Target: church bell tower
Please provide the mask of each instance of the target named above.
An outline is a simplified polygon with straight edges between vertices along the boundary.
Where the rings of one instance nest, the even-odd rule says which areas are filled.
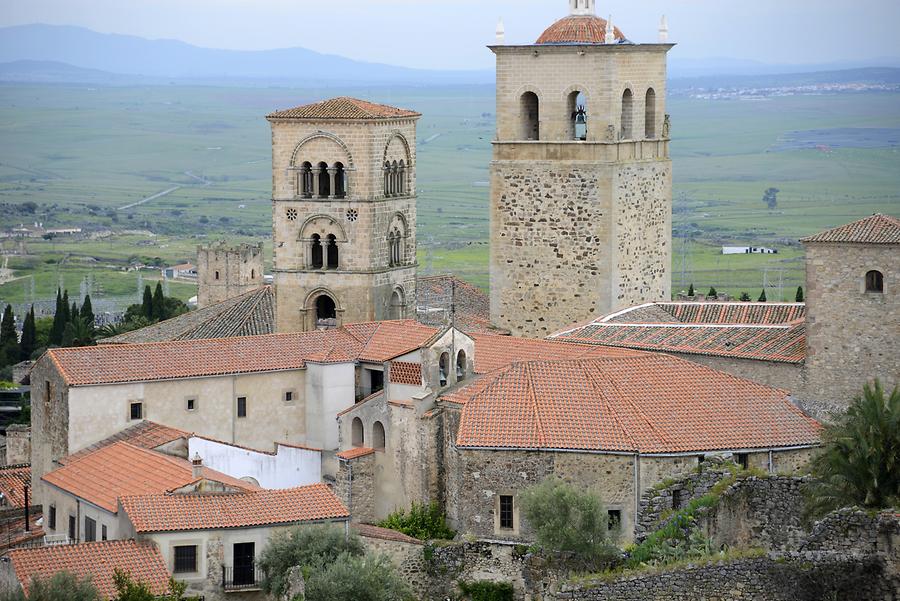
[[[491,322],[522,336],[543,337],[569,325],[642,302],[670,300],[671,226],[671,163],[669,159],[669,120],[665,112],[667,54],[671,43],[634,44],[607,20],[595,16],[595,0],[569,0],[569,15],[553,24],[532,45],[491,45],[497,60],[497,129],[491,166]]]
[[[351,98],[339,98],[276,112],[266,116],[272,127],[274,269],[278,332],[306,331],[365,321],[414,318],[416,263],[416,125],[419,113]]]

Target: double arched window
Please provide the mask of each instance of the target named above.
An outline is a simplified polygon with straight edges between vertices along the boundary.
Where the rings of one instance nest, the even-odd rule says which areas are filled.
[[[339,252],[337,240],[334,234],[329,234],[324,237],[324,240],[320,234],[316,233],[310,237],[310,267],[313,269],[328,269],[333,270],[339,268]]]
[[[404,160],[395,161],[386,161],[383,168],[384,176],[384,193],[386,197],[403,196],[407,194],[407,183],[406,164]]]
[[[323,161],[314,165],[308,161],[302,163],[299,170],[298,183],[299,196],[303,198],[317,198],[321,199],[334,198],[345,198],[347,193],[347,176],[344,164],[340,162],[330,165]]]
[[[389,266],[392,267],[401,266],[405,264],[405,255],[403,247],[404,243],[404,236],[398,228],[394,228],[388,236],[389,254]]]

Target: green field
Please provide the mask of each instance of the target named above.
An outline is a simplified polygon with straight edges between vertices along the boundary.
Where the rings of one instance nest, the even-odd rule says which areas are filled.
[[[418,130],[419,258],[423,270],[451,271],[487,289],[488,173],[493,132],[493,89],[488,87],[298,90],[281,88],[0,86],[0,232],[21,223],[41,222],[47,227],[71,226],[105,234],[103,239],[27,240],[28,257],[9,257],[13,280],[0,285],[0,302],[24,303],[52,297],[60,280],[72,291],[85,287],[112,304],[128,302],[137,295],[138,273],[124,271],[130,263],[172,263],[193,260],[196,245],[219,237],[239,242],[265,238],[270,257],[270,137],[266,112],[343,93],[416,109],[424,113]],[[721,292],[757,294],[767,280],[770,300],[782,289],[789,299],[804,276],[798,237],[879,211],[900,215],[900,159],[897,142],[872,145],[856,139],[852,128],[900,129],[900,93],[772,97],[765,100],[702,100],[680,97],[668,100],[673,126],[674,193],[673,290],[685,289],[692,281],[700,292],[713,285]],[[847,130],[832,147],[797,148],[793,141],[815,131]],[[718,248],[724,243],[778,247],[779,255],[721,256]],[[770,211],[761,198],[767,187],[779,188],[777,209]],[[172,283],[170,292],[185,299],[195,293],[192,285]],[[121,209],[172,187],[176,190],[146,203]],[[159,277],[159,270],[144,270],[139,276],[146,282]],[[38,203],[34,214],[23,209],[28,202]]]

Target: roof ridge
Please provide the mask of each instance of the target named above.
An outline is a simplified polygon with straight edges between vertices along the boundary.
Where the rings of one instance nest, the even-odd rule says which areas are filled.
[[[536,393],[534,385],[534,379],[528,363],[524,363],[522,367],[525,372],[525,377],[527,385],[526,389],[532,409],[534,413],[538,439],[542,448],[546,443],[546,439],[544,432],[540,411],[537,404]]]
[[[617,412],[613,410],[611,403],[597,383],[595,379],[585,363],[585,358],[580,361],[580,366],[585,376],[586,380],[589,384],[598,394],[605,405],[611,417],[619,427],[627,439],[629,439],[634,449],[640,451],[640,446],[634,436],[619,418]],[[592,361],[590,365],[593,370],[598,371],[596,364]]]

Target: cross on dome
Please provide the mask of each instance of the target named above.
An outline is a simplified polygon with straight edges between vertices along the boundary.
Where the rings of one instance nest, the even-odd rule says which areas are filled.
[[[574,16],[591,16],[595,15],[595,0],[569,0],[570,10],[570,14]]]

